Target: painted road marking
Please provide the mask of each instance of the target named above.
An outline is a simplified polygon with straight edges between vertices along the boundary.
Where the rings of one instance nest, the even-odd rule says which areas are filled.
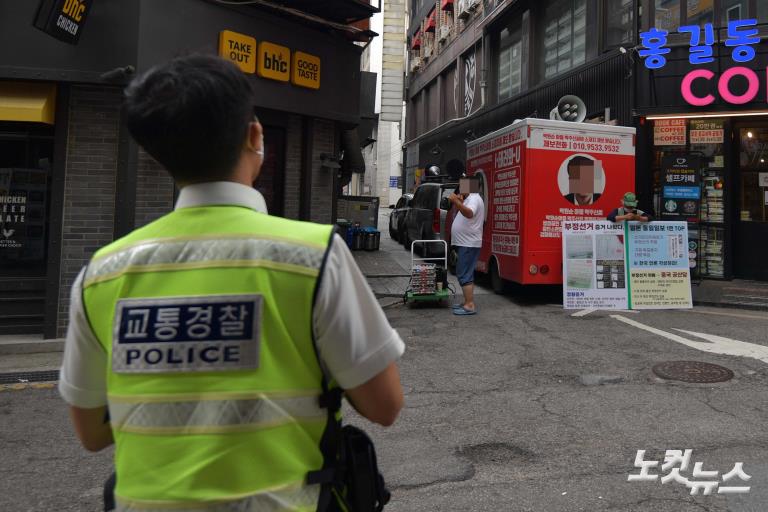
[[[764,362],[768,363],[768,347],[703,333],[699,333],[680,329],[674,329],[680,332],[707,340],[707,342],[693,341],[673,333],[667,332],[641,323],[619,315],[611,315],[612,318],[641,329],[704,352],[754,358]]]
[[[580,317],[585,316],[597,310],[595,309],[585,309],[572,314],[570,315],[573,317]]]
[[[704,339],[714,344],[722,350],[721,353],[738,356],[754,358],[762,361],[768,363],[768,347],[723,337],[721,336],[684,330],[682,329],[674,328],[674,330],[684,333],[688,335]]]

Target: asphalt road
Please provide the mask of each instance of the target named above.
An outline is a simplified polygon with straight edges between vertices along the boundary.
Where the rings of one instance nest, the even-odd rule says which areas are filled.
[[[703,511],[764,512],[768,507],[768,313],[695,307],[692,311],[582,312],[565,311],[557,304],[558,290],[540,290],[534,294],[503,296],[484,294],[477,296],[478,315],[456,318],[448,308],[388,306],[387,314],[408,345],[400,366],[407,403],[396,425],[387,429],[371,426],[348,410],[348,420],[364,426],[375,438],[381,468],[394,495],[387,511],[623,511]],[[111,471],[110,452],[89,455],[79,448],[69,428],[65,407],[54,389],[30,387],[0,390],[0,511],[99,511],[101,484]],[[726,486],[751,486],[748,494],[690,495],[690,489],[680,483],[655,481],[629,482],[627,476],[641,472],[633,464],[638,450],[646,450],[645,461],[663,461],[666,450],[693,450],[688,470],[680,474],[691,479],[694,462],[703,462],[703,470],[727,473],[740,461],[751,480],[733,479]],[[735,376],[724,383],[690,384],[657,378],[651,369],[657,363],[680,360],[710,362],[729,368]],[[656,467],[650,474],[667,475]]]

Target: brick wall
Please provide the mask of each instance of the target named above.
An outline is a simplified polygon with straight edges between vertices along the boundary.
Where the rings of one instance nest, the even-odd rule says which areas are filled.
[[[297,115],[290,115],[286,135],[285,179],[285,188],[284,217],[292,219],[299,219],[300,192],[301,166],[303,137],[302,126],[302,118]]]
[[[326,224],[334,222],[332,218],[333,170],[329,169],[321,169],[320,153],[335,154],[335,125],[332,121],[316,119],[314,123],[312,165],[312,183],[310,216],[312,221]]]
[[[70,99],[64,199],[58,319],[58,337],[64,336],[66,329],[71,285],[80,270],[96,250],[113,240],[115,191],[118,146],[119,108],[122,99],[120,89],[88,86],[72,86]]]
[[[147,153],[139,147],[135,223],[137,228],[145,225],[168,213],[173,209],[174,189],[173,181],[168,172]]]

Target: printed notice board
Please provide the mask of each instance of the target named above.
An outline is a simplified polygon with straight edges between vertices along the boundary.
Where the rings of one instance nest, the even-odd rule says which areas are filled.
[[[563,246],[563,303],[565,309],[661,309],[692,308],[692,302],[688,256],[688,241],[687,224],[683,222],[659,222],[643,223],[635,222],[613,223],[605,221],[564,221],[562,234]]]

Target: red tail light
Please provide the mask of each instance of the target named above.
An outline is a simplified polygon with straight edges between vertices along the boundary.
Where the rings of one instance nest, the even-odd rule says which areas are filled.
[[[441,211],[438,207],[433,210],[433,230],[435,234],[440,235],[440,221]]]

